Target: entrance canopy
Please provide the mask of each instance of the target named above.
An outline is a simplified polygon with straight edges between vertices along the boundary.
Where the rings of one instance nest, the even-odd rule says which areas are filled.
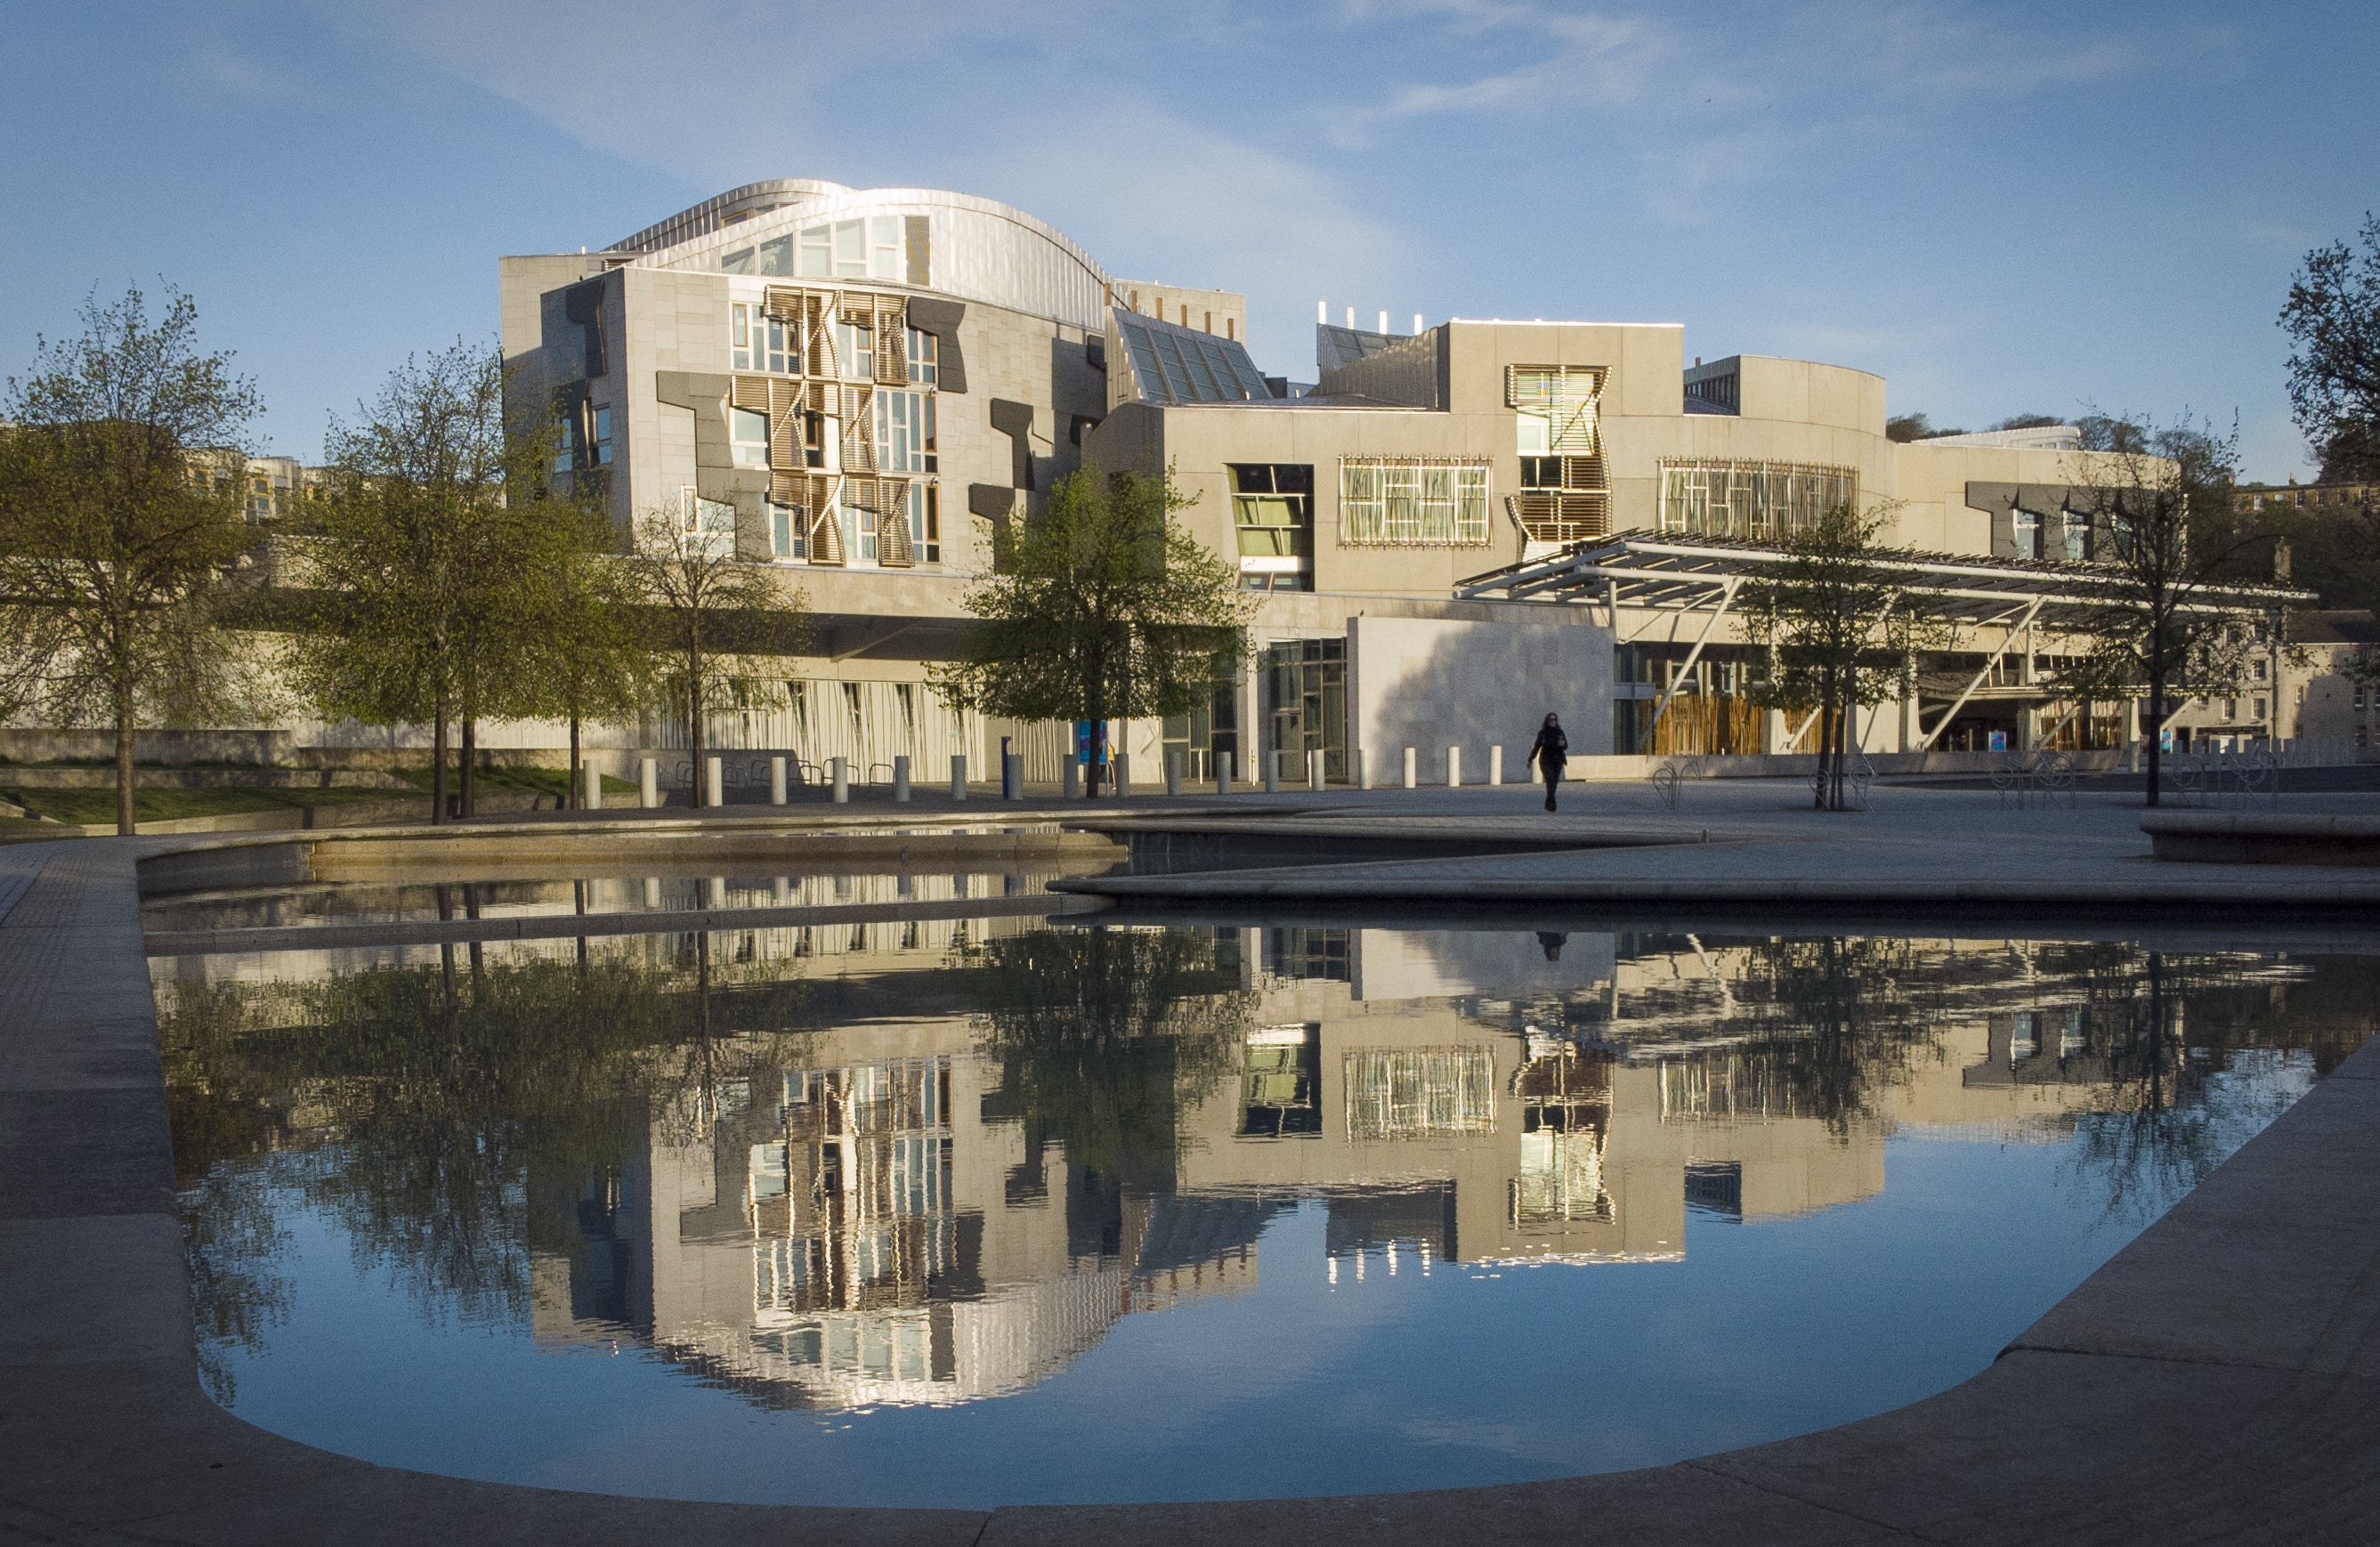
[[[1730,538],[1637,530],[1574,543],[1554,554],[1473,577],[1455,587],[1455,599],[1565,602],[1675,612],[1725,611],[1743,584],[1775,578],[1792,556],[1784,547]],[[1874,555],[1875,568],[1922,598],[1925,613],[1958,624],[1998,626],[2019,615],[2052,632],[2124,598],[2130,590],[2121,572],[2110,566],[1882,549]],[[2203,614],[2277,612],[2289,604],[2314,600],[2312,593],[2270,584],[2230,583],[2198,588],[2182,610]]]

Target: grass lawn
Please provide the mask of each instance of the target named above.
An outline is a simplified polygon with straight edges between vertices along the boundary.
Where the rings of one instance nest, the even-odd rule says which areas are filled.
[[[136,822],[289,809],[387,797],[390,792],[351,789],[320,790],[232,788],[178,789],[137,789],[134,803]],[[64,823],[105,824],[115,821],[115,795],[113,788],[9,789],[6,798],[38,814]],[[19,822],[29,828],[39,824]]]
[[[499,767],[480,769],[476,779],[480,792],[505,791],[532,793],[560,798],[572,786],[572,779],[566,770],[533,768]],[[403,770],[400,774],[426,793],[431,787],[431,773],[426,769]],[[638,783],[605,775],[601,783],[605,793],[635,791],[639,787]],[[449,770],[449,792],[459,790],[459,772]]]

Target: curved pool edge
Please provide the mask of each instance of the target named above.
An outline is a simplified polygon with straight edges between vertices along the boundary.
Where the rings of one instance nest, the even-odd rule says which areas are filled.
[[[2380,1160],[2380,1048],[2365,1047],[2015,1340],[1987,1371],[1926,1400],[1840,1428],[1665,1467],[1535,1483],[1399,1494],[1183,1504],[1013,1506],[987,1512],[713,1504],[542,1490],[383,1468],[263,1431],[218,1407],[199,1386],[151,987],[138,915],[138,861],[184,846],[140,840],[88,840],[0,852],[0,1540],[72,1542],[289,1543],[671,1542],[1283,1542],[1328,1540],[1682,1542],[2364,1541],[2380,1514],[2380,1202],[2367,1184]]]

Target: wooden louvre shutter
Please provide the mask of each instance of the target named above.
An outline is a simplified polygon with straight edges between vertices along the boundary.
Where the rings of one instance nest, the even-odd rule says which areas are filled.
[[[810,496],[807,508],[808,514],[808,557],[813,564],[840,566],[845,564],[846,558],[839,523],[834,517],[835,498],[842,480],[835,475],[819,474],[807,478]]]
[[[872,326],[875,347],[875,379],[880,384],[896,387],[908,385],[905,299],[896,297],[880,297],[876,298]]]
[[[871,474],[879,470],[872,419],[873,389],[868,386],[846,384],[841,388],[843,417],[843,468],[848,471]]]
[[[916,564],[907,512],[908,481],[905,480],[886,479],[877,481],[874,491],[878,516],[878,563],[887,567],[910,567]]]

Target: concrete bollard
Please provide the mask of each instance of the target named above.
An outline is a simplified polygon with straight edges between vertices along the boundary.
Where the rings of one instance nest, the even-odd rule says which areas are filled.
[[[704,879],[702,889],[702,901],[706,909],[720,909],[726,906],[727,878],[715,876]]]
[[[1062,798],[1071,800],[1080,798],[1082,792],[1082,765],[1072,754],[1062,759]]]
[[[582,803],[584,809],[590,810],[602,810],[602,777],[597,761],[593,757],[583,758],[582,768],[583,791]]]
[[[1402,786],[1408,790],[1417,788],[1417,749],[1409,746],[1403,749]]]
[[[1020,801],[1024,798],[1023,785],[1023,753],[1004,752],[1002,756],[1002,799],[1008,801]]]
[[[1129,754],[1120,750],[1112,755],[1111,794],[1117,798],[1124,798],[1130,795],[1131,781]]]
[[[950,786],[950,797],[955,802],[963,802],[966,797],[966,783],[967,761],[965,755],[953,755],[951,759]]]
[[[1280,788],[1280,774],[1283,751],[1280,749],[1274,749],[1268,754],[1264,754],[1263,772],[1263,790],[1269,794],[1277,794]]]
[[[847,804],[849,800],[849,762],[847,758],[839,756],[830,759],[830,774],[832,785],[832,801],[836,804]]]
[[[782,875],[772,879],[772,904],[781,907],[790,906],[792,901],[792,882],[790,877]]]
[[[1367,790],[1372,788],[1371,774],[1366,749],[1360,747],[1351,749],[1352,768],[1352,782],[1357,789]]]
[[[720,756],[709,756],[705,758],[703,804],[707,807],[723,807],[723,761]]]
[[[659,878],[649,876],[643,879],[642,889],[643,906],[647,911],[658,910],[661,906],[661,883]]]
[[[778,806],[785,806],[789,799],[788,778],[788,761],[783,755],[775,755],[771,758],[771,804]]]
[[[1215,774],[1216,793],[1220,796],[1227,796],[1232,793],[1233,754],[1229,749],[1218,751],[1215,755]]]
[[[639,786],[639,804],[642,809],[657,809],[661,804],[658,786],[658,760],[650,756],[640,759]]]
[[[1450,788],[1462,787],[1461,749],[1459,745],[1450,745],[1446,749],[1446,786]]]
[[[896,803],[908,803],[911,798],[911,759],[906,755],[896,755],[893,761],[893,798]]]
[[[1488,784],[1491,786],[1500,786],[1503,783],[1503,748],[1500,743],[1489,748]]]
[[[1327,754],[1324,750],[1317,749],[1307,751],[1307,783],[1310,790],[1320,791],[1325,788]]]
[[[1180,797],[1184,770],[1184,755],[1183,751],[1170,749],[1164,754],[1164,779],[1166,794],[1170,797]]]

